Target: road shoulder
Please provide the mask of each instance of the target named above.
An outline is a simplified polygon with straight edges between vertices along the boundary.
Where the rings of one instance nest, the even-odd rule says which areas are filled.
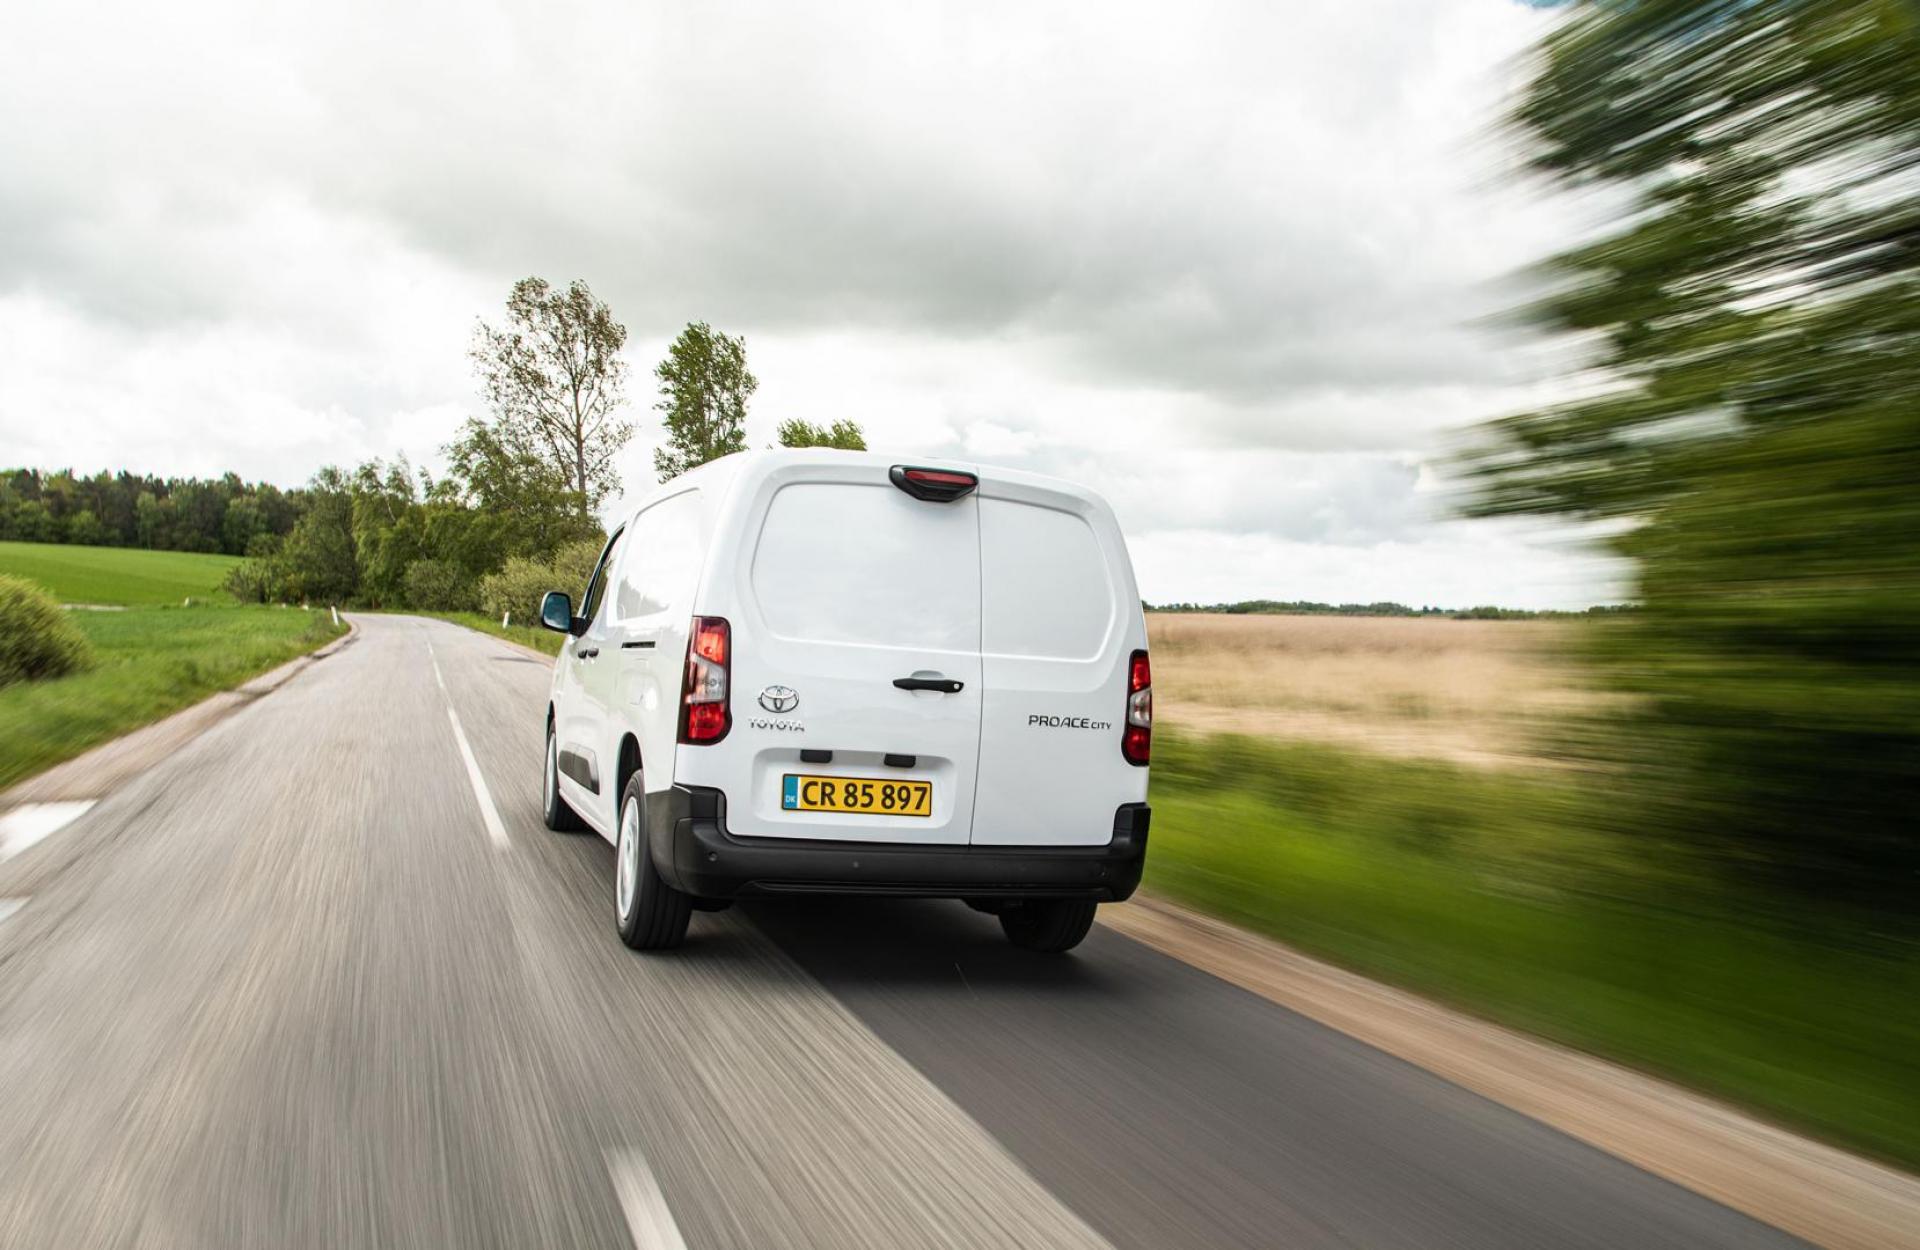
[[[276,690],[311,665],[354,642],[359,630],[349,621],[348,632],[320,647],[254,677],[232,689],[219,692],[170,715],[95,746],[18,783],[0,794],[0,813],[31,803],[80,801],[100,798],[168,757],[242,707]]]
[[[1158,898],[1140,894],[1130,904],[1101,909],[1100,921],[1112,930],[1473,1091],[1648,1171],[1815,1244],[1845,1250],[1920,1246],[1920,1179],[1786,1131],[1667,1082],[1459,1013],[1300,954],[1276,942]]]

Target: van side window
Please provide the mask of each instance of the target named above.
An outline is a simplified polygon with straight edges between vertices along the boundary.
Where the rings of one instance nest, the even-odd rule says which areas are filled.
[[[614,595],[612,620],[623,622],[685,606],[696,589],[704,548],[701,531],[702,514],[698,489],[688,490],[651,504],[635,517],[624,544]]]
[[[579,614],[588,621],[594,620],[603,599],[613,561],[625,530],[616,530],[603,551],[588,584]]]

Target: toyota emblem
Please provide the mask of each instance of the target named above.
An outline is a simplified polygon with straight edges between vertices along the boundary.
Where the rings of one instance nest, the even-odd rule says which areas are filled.
[[[760,692],[758,699],[761,706],[771,713],[781,714],[791,711],[798,705],[798,695],[796,691],[783,685],[769,685]]]

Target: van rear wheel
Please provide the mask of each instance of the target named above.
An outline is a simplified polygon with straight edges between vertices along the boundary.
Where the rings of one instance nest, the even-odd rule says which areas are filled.
[[[1048,953],[1064,952],[1078,945],[1087,936],[1095,917],[1097,902],[1073,898],[1029,901],[1005,907],[999,914],[1000,923],[1006,936],[1013,945],[1024,949]]]
[[[616,847],[616,921],[621,938],[628,947],[639,950],[669,949],[681,945],[689,926],[692,898],[668,885],[660,876],[651,860],[645,822],[645,793],[638,772],[628,782],[622,797]]]

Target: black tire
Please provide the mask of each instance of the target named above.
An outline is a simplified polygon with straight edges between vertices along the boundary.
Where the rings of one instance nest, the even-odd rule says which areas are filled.
[[[557,742],[553,724],[549,721],[547,728],[545,761],[543,769],[543,816],[547,829],[558,832],[580,832],[586,828],[585,823],[560,794],[558,783]]]
[[[645,794],[640,774],[634,773],[622,794],[616,843],[615,880],[616,925],[624,944],[635,950],[656,950],[676,948],[684,941],[691,914],[691,897],[669,886],[658,873],[651,859],[645,819]],[[623,897],[628,907],[622,912]]]
[[[998,916],[1007,939],[1017,947],[1038,952],[1057,953],[1072,949],[1086,937],[1094,920],[1097,903],[1091,900],[1071,899],[1031,900],[1006,907]]]

